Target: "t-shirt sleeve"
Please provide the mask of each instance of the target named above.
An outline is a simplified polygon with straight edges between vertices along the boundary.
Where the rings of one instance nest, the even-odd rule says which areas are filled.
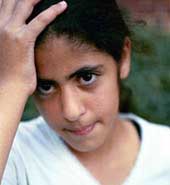
[[[6,166],[4,172],[1,183],[1,185],[23,185],[27,184],[25,182],[25,170],[22,159],[21,158],[18,153],[17,153],[12,150],[11,150]]]
[[[17,171],[15,163],[15,154],[12,152],[11,152],[8,159],[5,169],[4,173],[2,178],[1,185],[18,185],[17,178]]]

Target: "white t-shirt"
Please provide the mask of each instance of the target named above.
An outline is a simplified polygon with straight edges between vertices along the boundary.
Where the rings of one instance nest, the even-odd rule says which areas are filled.
[[[21,123],[18,130],[14,141],[3,177],[1,185],[98,185],[100,184],[69,150],[68,148],[56,133],[45,122],[41,116],[27,123]],[[120,116],[134,120],[138,123],[141,131],[141,145],[137,160],[133,169],[123,185],[170,185],[170,128],[165,126],[161,126],[150,123],[132,114],[129,114]]]

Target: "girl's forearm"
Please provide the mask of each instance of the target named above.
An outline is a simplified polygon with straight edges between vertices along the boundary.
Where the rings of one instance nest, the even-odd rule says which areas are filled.
[[[2,179],[2,177],[5,167],[8,157],[10,151],[15,135],[16,131],[22,115],[28,96],[28,93],[23,88],[15,86],[17,85],[13,81],[13,85],[7,84],[9,85],[6,85],[0,86],[0,179]]]

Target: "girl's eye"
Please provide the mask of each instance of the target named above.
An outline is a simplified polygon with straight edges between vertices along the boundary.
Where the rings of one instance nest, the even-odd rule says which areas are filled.
[[[54,86],[50,84],[40,84],[42,85],[38,85],[37,88],[38,92],[43,95],[47,95],[53,92],[54,88]]]
[[[87,73],[82,75],[80,75],[82,76],[78,78],[80,78],[80,83],[84,85],[89,85],[93,83],[95,80],[96,82],[96,75],[92,73]]]

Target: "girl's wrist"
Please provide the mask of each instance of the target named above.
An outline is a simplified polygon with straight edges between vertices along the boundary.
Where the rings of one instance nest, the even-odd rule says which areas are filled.
[[[33,87],[36,85],[30,84],[29,84],[22,82],[18,80],[19,81],[13,80],[6,80],[4,81],[0,81],[0,89],[1,93],[9,94],[8,93],[8,92],[12,95],[10,96],[15,95],[16,97],[16,95],[27,98],[33,93],[35,88]]]

